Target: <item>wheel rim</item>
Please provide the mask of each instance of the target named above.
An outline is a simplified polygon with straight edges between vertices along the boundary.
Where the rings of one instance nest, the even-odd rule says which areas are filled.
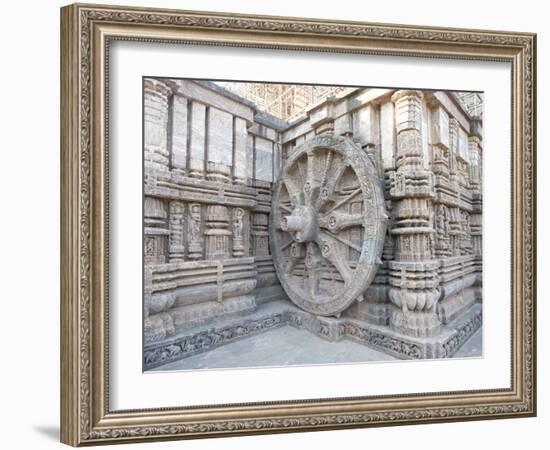
[[[383,245],[386,223],[383,194],[377,172],[371,160],[357,145],[347,138],[328,133],[314,137],[295,149],[282,169],[274,190],[270,226],[270,243],[277,274],[286,293],[293,302],[303,309],[318,315],[337,315],[362,295],[374,277],[379,263]]]

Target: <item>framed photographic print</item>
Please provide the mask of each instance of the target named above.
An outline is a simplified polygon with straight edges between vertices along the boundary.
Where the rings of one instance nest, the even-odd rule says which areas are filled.
[[[229,14],[75,4],[61,9],[62,167],[62,311],[61,440],[70,445],[98,444],[527,416],[536,414],[535,287],[535,75],[536,39],[534,34]]]

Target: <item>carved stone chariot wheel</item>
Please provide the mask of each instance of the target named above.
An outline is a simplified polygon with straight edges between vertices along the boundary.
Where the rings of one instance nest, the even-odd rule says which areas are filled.
[[[337,316],[355,300],[362,301],[362,295],[373,279],[380,261],[386,228],[386,219],[384,199],[379,176],[369,156],[350,139],[330,133],[325,133],[312,138],[294,149],[281,171],[274,190],[270,228],[270,244],[278,277],[286,293],[297,306],[316,315]]]

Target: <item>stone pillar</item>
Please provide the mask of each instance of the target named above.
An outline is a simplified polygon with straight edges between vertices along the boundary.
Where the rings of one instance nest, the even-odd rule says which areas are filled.
[[[438,104],[436,104],[431,116],[432,120],[432,169],[435,175],[438,175],[447,180],[449,179],[449,137],[449,117],[445,110]]]
[[[239,117],[234,117],[234,149],[233,156],[234,154],[233,167],[233,184],[245,185],[247,177],[248,153],[248,139],[247,122],[243,119]]]
[[[166,206],[163,200],[153,197],[146,196],[144,200],[144,261],[146,265],[159,264],[166,262],[166,239],[169,232],[167,228],[167,215]]]
[[[188,176],[195,178],[205,178],[204,166],[204,162],[206,150],[206,130],[207,126],[206,121],[206,108],[204,104],[193,101],[189,110],[190,113],[188,118],[191,122],[189,142],[189,159]]]
[[[434,206],[434,215],[435,237],[435,247],[434,252],[436,258],[444,258],[452,255],[449,233],[450,225],[449,227],[450,217],[449,210],[446,205],[440,203]]]
[[[474,194],[474,208],[473,212],[471,216],[470,224],[472,244],[472,253],[481,264],[482,257],[482,231],[481,196]]]
[[[170,87],[161,81],[147,78],[144,81],[144,149],[145,173],[150,174],[156,171],[168,171],[170,162],[169,150],[167,146],[168,140],[167,130],[169,111],[169,99],[172,94]]]
[[[451,256],[461,256],[461,250],[460,246],[462,233],[462,216],[461,211],[459,207],[449,207],[449,231],[448,231],[450,242],[450,246]]]
[[[188,101],[185,97],[178,95],[174,95],[172,98],[172,110],[171,129],[168,130],[171,132],[171,167],[174,172],[185,175],[187,171],[187,166],[188,124]]]
[[[203,251],[203,242],[201,230],[201,205],[197,203],[189,204],[188,225],[188,258],[192,260],[201,259]]]
[[[227,207],[222,205],[208,205],[205,224],[207,228],[205,232],[206,246],[206,260],[222,260],[230,257],[229,238],[232,233],[228,230],[229,224],[229,217]]]
[[[390,196],[393,202],[392,214],[394,223],[392,234],[395,240],[394,261],[388,261],[390,290],[388,295],[394,306],[391,314],[390,325],[393,330],[406,335],[418,337],[427,337],[440,333],[440,323],[436,311],[437,303],[440,296],[438,270],[439,262],[433,258],[433,236],[434,230],[432,225],[434,188],[433,174],[423,168],[424,164],[422,145],[422,92],[402,89],[391,96],[395,106],[397,141],[396,171],[390,173]]]
[[[169,258],[170,262],[184,261],[185,254],[184,237],[184,203],[179,201],[171,201],[169,211],[169,228],[170,232],[169,243]]]
[[[471,187],[474,191],[481,192],[481,138],[482,140],[481,131],[481,120],[478,116],[472,119],[471,126],[471,132],[468,138],[468,145],[470,168],[470,179]]]
[[[208,180],[222,183],[231,183],[232,159],[234,141],[233,130],[233,116],[226,112],[210,106],[207,118],[208,123],[206,127],[207,133],[207,144],[208,148],[207,155],[207,172],[206,177]]]
[[[459,176],[457,164],[458,142],[458,122],[455,118],[451,117],[449,120],[449,176],[451,184],[452,189],[457,192],[459,188]]]
[[[470,224],[472,240],[472,252],[481,266],[482,252],[482,163],[482,140],[481,117],[473,117],[471,123],[471,131],[468,139],[470,164],[470,179],[473,197],[473,209],[471,216]]]
[[[253,256],[264,256],[269,255],[268,240],[268,214],[262,213],[254,213],[253,216],[252,239],[253,245]]]

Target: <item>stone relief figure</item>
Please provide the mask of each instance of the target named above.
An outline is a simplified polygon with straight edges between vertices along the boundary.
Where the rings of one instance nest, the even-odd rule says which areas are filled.
[[[188,232],[189,246],[189,259],[198,259],[202,257],[202,242],[200,230],[201,216],[201,205],[196,203],[190,205],[189,210]]]
[[[436,230],[438,235],[443,236],[447,234],[447,220],[448,216],[447,209],[445,205],[438,205],[438,212],[436,222]]]
[[[185,249],[184,242],[184,203],[177,201],[173,201],[170,203],[169,214],[169,226],[170,230],[169,249],[170,261],[183,261]]]
[[[236,208],[234,211],[233,216],[233,256],[237,257],[244,255],[243,232],[243,228],[244,210],[240,208]]]
[[[243,221],[244,212],[241,208],[237,208],[236,210],[235,208],[234,214],[233,229],[234,239],[242,239]]]
[[[155,248],[155,244],[154,239],[153,237],[149,237],[145,239],[144,254],[147,257],[154,257],[156,253]]]

